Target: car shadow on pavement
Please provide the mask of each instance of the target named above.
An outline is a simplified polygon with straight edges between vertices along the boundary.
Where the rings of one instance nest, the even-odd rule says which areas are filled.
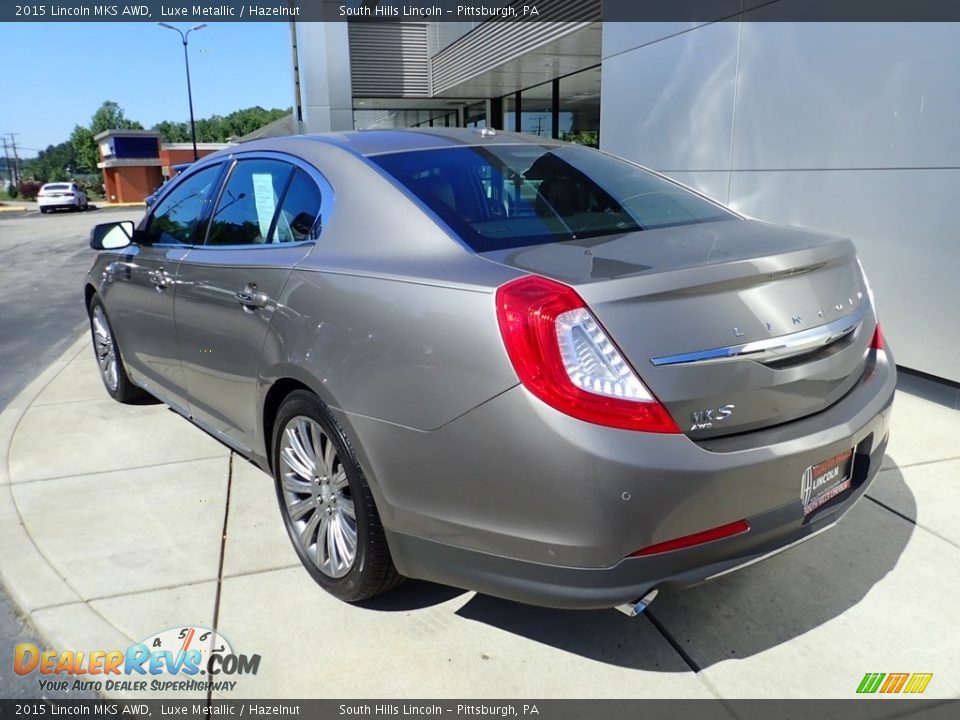
[[[478,594],[457,611],[458,615],[597,661],[630,668],[665,672],[687,670],[686,666],[663,667],[660,653],[650,652],[651,632],[660,633],[668,643],[682,647],[700,669],[724,660],[748,657],[792,640],[843,614],[855,605],[895,567],[914,530],[914,525],[864,497],[836,527],[782,554],[713,581],[683,590],[664,590],[648,611],[653,618],[630,618],[614,610],[570,611],[539,608]],[[876,480],[897,490],[908,504],[903,515],[916,518],[916,505],[899,469],[895,465]]]
[[[458,596],[466,594],[468,591],[461,589],[420,580],[407,579],[401,585],[387,593],[355,604],[363,609],[391,612],[401,612],[426,608],[441,604]]]

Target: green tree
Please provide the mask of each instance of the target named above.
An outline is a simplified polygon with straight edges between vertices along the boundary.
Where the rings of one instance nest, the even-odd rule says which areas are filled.
[[[46,182],[68,180],[80,169],[76,153],[72,143],[68,141],[55,146],[51,145],[39,153],[36,158],[31,159],[24,163],[23,172],[25,178],[31,178],[40,182]]]
[[[184,122],[163,121],[154,125],[153,129],[161,133],[161,141],[165,143],[186,142],[190,142],[190,135],[188,123]]]
[[[109,100],[104,102],[91,118],[90,130],[96,135],[107,130],[116,129],[120,130],[139,129],[143,129],[143,126],[138,122],[126,118],[124,111],[118,103]]]
[[[258,106],[235,111],[226,116],[215,115],[195,120],[197,142],[225,142],[231,139],[245,135],[289,114],[291,109],[273,109],[267,110]],[[189,123],[183,122],[164,121],[154,125],[153,129],[161,133],[162,142],[191,142]]]
[[[91,118],[90,127],[76,126],[69,140],[73,147],[77,162],[81,168],[90,171],[95,171],[100,158],[95,136],[103,131],[115,129],[143,129],[142,124],[126,117],[123,109],[117,102],[107,100],[101,105]]]
[[[72,145],[78,167],[86,171],[95,172],[99,161],[99,154],[96,142],[94,140],[94,134],[89,128],[77,125],[72,132],[69,143]]]

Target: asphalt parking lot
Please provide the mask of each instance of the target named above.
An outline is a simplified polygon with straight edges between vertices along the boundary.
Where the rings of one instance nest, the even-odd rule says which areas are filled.
[[[20,633],[36,633],[41,642],[61,649],[122,648],[167,628],[194,625],[216,628],[240,652],[261,654],[260,671],[214,697],[558,697],[694,698],[805,697],[853,698],[865,672],[933,672],[924,697],[960,697],[956,629],[960,623],[960,451],[960,405],[957,391],[904,375],[896,401],[887,463],[870,492],[836,528],[776,558],[687,591],[662,593],[646,615],[632,620],[612,610],[593,612],[545,610],[422,582],[409,582],[388,596],[355,607],[339,603],[316,587],[299,565],[283,531],[270,478],[161,405],[118,406],[103,391],[87,341],[79,334],[84,321],[78,290],[91,255],[84,242],[91,222],[137,216],[137,211],[98,211],[90,214],[0,216],[0,267],[8,302],[0,322],[0,400],[7,407],[0,416],[0,575],[30,624],[0,627],[3,648],[22,641]],[[10,677],[4,659],[2,694],[36,695],[36,680]]]

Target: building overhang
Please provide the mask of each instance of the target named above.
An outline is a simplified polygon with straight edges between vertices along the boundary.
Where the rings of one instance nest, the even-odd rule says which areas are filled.
[[[119,158],[121,159],[113,158],[99,162],[97,165],[98,169],[128,167],[159,167],[163,165],[159,158]]]

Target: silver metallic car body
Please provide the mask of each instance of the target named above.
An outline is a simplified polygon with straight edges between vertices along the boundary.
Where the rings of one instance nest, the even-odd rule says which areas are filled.
[[[379,153],[485,143],[543,142],[514,135],[432,130],[352,133],[271,139],[224,150],[191,166],[184,177],[210,165],[253,156],[280,158],[308,171],[325,198],[314,240],[281,245],[229,247],[143,245],[99,253],[87,278],[87,298],[95,291],[103,300],[131,379],[270,473],[273,414],[286,393],[301,386],[316,393],[346,430],[373,491],[398,571],[528,602],[569,607],[611,607],[664,584],[697,582],[777,550],[834,523],[861,496],[882,462],[896,377],[891,356],[868,348],[876,317],[850,242],[734,217],[729,221],[645,231],[621,237],[474,253],[422,203],[368,159]],[[678,434],[643,433],[588,424],[549,407],[521,386],[503,344],[494,309],[494,292],[504,283],[532,272],[573,285],[685,432]],[[851,448],[855,451],[854,488],[841,499],[805,519],[799,498],[803,469]],[[639,548],[742,519],[749,520],[750,532],[684,550],[628,559]],[[687,428],[689,416],[732,403],[737,408],[727,427]],[[783,344],[808,353],[832,342],[829,349],[800,365],[776,349]],[[235,294],[253,283],[266,300],[261,308],[241,305]]]

